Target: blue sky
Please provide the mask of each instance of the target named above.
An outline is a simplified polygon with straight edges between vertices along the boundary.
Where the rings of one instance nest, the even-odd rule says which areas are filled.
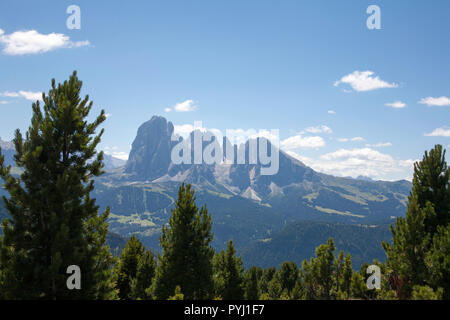
[[[63,82],[75,69],[84,84],[83,92],[94,101],[93,114],[104,108],[109,115],[101,148],[119,157],[126,157],[139,125],[156,114],[165,116],[182,131],[200,120],[205,127],[219,129],[279,129],[282,148],[317,170],[341,176],[367,175],[377,179],[392,180],[412,177],[412,162],[421,158],[424,151],[439,143],[447,147],[450,143],[450,65],[449,59],[450,1],[365,1],[359,0],[337,1],[210,1],[115,1],[35,1],[3,0],[0,5],[0,138],[10,141],[16,128],[27,130],[31,115],[31,103],[38,92],[48,91],[51,77]],[[77,4],[81,10],[81,30],[69,30],[66,25],[68,5]],[[369,30],[366,25],[368,6],[375,4],[381,8],[381,30]]]

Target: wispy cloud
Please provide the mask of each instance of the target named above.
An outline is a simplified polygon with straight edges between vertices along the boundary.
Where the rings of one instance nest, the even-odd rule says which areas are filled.
[[[4,54],[11,55],[15,55],[38,54],[62,48],[72,48],[90,45],[89,41],[71,41],[69,36],[59,33],[42,34],[35,30],[20,31],[16,31],[10,34],[7,34],[0,28],[0,42],[4,47],[2,51]]]
[[[395,83],[389,83],[380,79],[377,75],[375,78],[373,71],[360,71],[356,70],[354,72],[342,77],[342,78],[334,83],[334,86],[338,86],[342,83],[350,85],[353,90],[360,92],[369,91],[384,88],[395,88],[399,86]]]
[[[163,110],[167,113],[168,113],[172,111],[181,112],[189,112],[194,111],[198,108],[197,107],[196,103],[192,100],[189,99],[182,102],[176,104],[174,107],[170,108],[168,107]]]
[[[113,147],[106,146],[103,151],[106,154],[122,160],[128,160],[129,154],[128,152],[119,151],[117,146],[113,146]]]
[[[332,114],[333,115],[337,113],[333,110],[328,110],[328,114]]]
[[[384,105],[390,107],[395,108],[402,108],[406,107],[406,104],[404,102],[400,101],[393,101],[395,102],[387,103]]]
[[[292,150],[304,148],[319,148],[325,146],[325,142],[323,138],[319,136],[303,136],[299,134],[300,135],[293,136],[281,141],[280,145],[282,149],[288,150]]]
[[[311,126],[307,128],[300,132],[300,134],[309,133],[326,133],[330,134],[333,132],[332,129],[325,125],[320,125],[318,126]]]
[[[426,133],[425,136],[442,137],[450,137],[450,128],[448,127],[440,127],[442,128],[437,128],[430,133]]]
[[[357,136],[359,137],[347,138],[338,138],[337,141],[342,142],[346,142],[350,141],[355,142],[360,142],[365,141],[365,139],[361,137]]]
[[[173,109],[177,112],[189,112],[193,111],[197,109],[197,106],[193,100],[187,100],[176,104]]]
[[[422,98],[419,102],[420,104],[424,104],[430,107],[433,106],[450,106],[450,100],[448,97],[444,96],[440,97],[430,97]]]
[[[372,144],[366,144],[366,147],[387,147],[392,146],[392,143],[390,142],[378,142],[380,143]]]
[[[0,96],[8,97],[13,98],[24,98],[31,101],[42,100],[42,92],[35,92],[20,90],[21,91],[13,92],[6,91],[2,93],[0,93]]]
[[[317,159],[302,156],[289,150],[288,154],[298,159],[307,165],[320,172],[341,176],[347,176],[356,177],[361,175],[377,179],[385,179],[395,174],[396,175],[406,179],[411,180],[413,169],[413,163],[418,160],[409,159],[405,160],[396,160],[389,155],[370,148],[359,148],[355,149],[341,149],[334,152],[324,154]]]

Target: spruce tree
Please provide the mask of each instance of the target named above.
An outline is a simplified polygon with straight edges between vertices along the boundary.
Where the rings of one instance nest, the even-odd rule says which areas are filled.
[[[100,215],[94,199],[89,196],[94,187],[93,178],[102,174],[103,162],[103,152],[97,153],[96,149],[103,133],[103,129],[96,135],[97,129],[106,118],[103,110],[90,124],[87,119],[93,104],[87,95],[83,100],[80,96],[82,84],[75,71],[67,82],[56,85],[53,78],[48,95],[42,94],[43,106],[38,101],[32,104],[33,113],[30,126],[25,136],[16,130],[14,142],[16,152],[14,158],[17,166],[23,170],[18,178],[12,176],[10,167],[4,166],[4,157],[0,157],[0,176],[4,181],[4,187],[9,194],[9,198],[2,198],[11,217],[2,221],[4,236],[0,251],[1,286],[0,290],[6,299],[103,299],[112,298],[114,294],[111,272],[112,255],[105,244],[108,227],[107,221],[109,209]],[[77,265],[81,270],[81,289],[69,290],[66,284],[68,279],[67,268],[72,265]]]
[[[263,270],[260,282],[260,294],[267,294],[268,292],[268,287],[270,282],[273,278],[275,276],[276,272],[277,271],[275,267],[270,267]]]
[[[331,237],[327,242],[327,244],[322,244],[316,248],[316,257],[312,257],[309,262],[305,259],[302,264],[301,277],[301,281],[304,288],[304,293],[303,297],[306,299],[324,299],[328,300],[332,298],[332,294],[334,291],[333,284],[335,284],[336,278],[336,270],[335,268],[336,264],[334,254],[335,247],[333,239]]]
[[[268,287],[268,295],[271,300],[279,300],[281,296],[282,292],[282,288],[278,278],[277,277],[273,277],[271,281],[269,282]]]
[[[227,246],[227,250],[219,253],[214,265],[217,289],[216,290],[216,295],[221,297],[224,300],[242,300],[244,297],[243,274],[243,264],[241,258],[236,256],[236,252],[232,240],[230,240]]]
[[[421,162],[415,164],[414,168],[413,185],[409,199],[406,216],[397,218],[395,225],[390,227],[393,237],[392,243],[383,243],[387,258],[386,263],[389,269],[393,270],[402,280],[403,285],[399,293],[401,298],[407,298],[411,296],[413,287],[429,286],[436,291],[442,286],[444,290],[444,297],[450,297],[450,289],[448,281],[444,278],[449,273],[440,269],[445,263],[445,255],[439,255],[443,248],[436,248],[437,243],[444,243],[440,239],[448,226],[450,221],[450,171],[445,160],[445,152],[441,145],[436,145],[430,152],[426,152]],[[433,257],[442,256],[434,261]]]
[[[162,226],[162,234],[160,238],[160,244],[162,248],[162,253],[159,257],[154,286],[154,293],[157,299],[167,299],[174,294],[176,286],[180,287],[185,299],[211,299],[214,291],[212,261],[214,250],[210,245],[213,238],[211,218],[205,205],[199,209],[195,203],[195,195],[191,185],[182,183],[178,191],[178,197],[167,226]]]
[[[248,300],[258,300],[260,295],[259,285],[259,281],[258,268],[254,266],[253,266],[248,270],[246,271],[244,276],[245,290],[245,298]]]
[[[349,298],[351,293],[351,281],[353,272],[352,265],[351,255],[347,254],[345,258],[342,274],[342,284],[340,288],[340,290],[344,293],[347,298]]]
[[[131,291],[130,295],[132,299],[148,300],[152,298],[151,287],[155,275],[156,265],[156,261],[152,252],[146,250],[141,257],[139,261],[137,266],[136,277],[132,280],[131,285]]]
[[[276,276],[278,277],[282,290],[282,291],[286,290],[287,294],[290,295],[295,286],[296,282],[297,282],[299,277],[299,273],[298,266],[293,262],[283,262]]]
[[[117,281],[117,286],[119,298],[123,300],[131,299],[131,286],[133,279],[137,276],[138,265],[142,257],[145,252],[145,249],[141,242],[137,237],[133,235],[129,239],[120,256],[119,261],[116,267]]]
[[[333,283],[334,263],[334,252],[335,248],[334,246],[334,242],[331,237],[326,244],[320,245],[316,250],[316,258],[314,261],[315,266],[316,266],[315,270],[317,271],[317,280],[321,287],[322,291],[321,296],[325,299],[329,300],[331,297],[331,291]]]
[[[450,222],[450,170],[445,159],[446,150],[443,149],[442,145],[437,145],[428,152],[426,150],[422,161],[414,164],[413,188],[410,194],[417,196],[418,206],[421,208],[425,208],[428,202],[432,204],[434,211],[434,215],[427,215],[424,220],[426,232],[433,236],[439,226],[447,226]]]

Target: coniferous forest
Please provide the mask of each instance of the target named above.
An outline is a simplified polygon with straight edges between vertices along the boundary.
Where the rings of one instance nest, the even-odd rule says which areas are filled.
[[[285,261],[278,268],[244,267],[244,261],[237,253],[235,239],[229,239],[226,249],[217,252],[213,247],[212,219],[206,203],[198,203],[193,185],[181,183],[168,223],[163,225],[159,242],[161,251],[157,254],[149,250],[136,235],[129,238],[122,251],[114,255],[107,243],[109,208],[101,212],[95,198],[91,197],[96,187],[95,179],[104,173],[104,153],[96,151],[104,130],[99,128],[106,119],[104,110],[98,115],[91,115],[93,103],[88,96],[80,97],[82,84],[75,71],[68,80],[58,84],[53,79],[48,94],[43,94],[42,103],[38,101],[32,105],[33,115],[28,130],[24,135],[17,129],[14,140],[14,164],[21,169],[19,176],[5,162],[4,156],[0,154],[0,177],[7,195],[2,198],[9,216],[2,221],[2,234],[0,238],[0,300],[29,299],[62,300],[71,299],[104,300],[329,300],[450,300],[450,169],[447,165],[445,150],[441,144],[424,152],[422,160],[415,163],[412,187],[407,203],[406,216],[397,218],[391,226],[392,241],[382,243],[387,261],[365,261],[358,271],[353,268],[351,254],[337,250],[333,238],[315,248],[315,255],[301,262]],[[73,276],[78,272],[82,276],[78,279]]]

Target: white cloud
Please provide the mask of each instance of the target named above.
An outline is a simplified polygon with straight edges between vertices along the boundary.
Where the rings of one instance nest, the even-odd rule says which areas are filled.
[[[384,105],[387,106],[394,108],[402,108],[406,107],[406,104],[404,102],[400,101],[393,101],[395,102],[387,103]]]
[[[4,45],[3,53],[9,55],[20,55],[44,53],[50,51],[62,48],[70,48],[90,45],[89,41],[76,41],[78,42],[71,41],[69,36],[59,33],[41,34],[35,30],[21,31],[17,31],[10,34],[4,34],[4,31],[0,29],[0,43]]]
[[[350,141],[355,142],[361,142],[365,140],[364,138],[357,136],[359,137],[347,138],[338,138],[337,141],[342,142],[346,142]]]
[[[128,160],[129,154],[128,152],[123,152],[118,150],[120,149],[116,146],[111,146],[113,147],[107,146],[106,145],[103,149],[103,152],[106,154],[122,160]]]
[[[171,108],[166,108],[163,110],[167,113],[171,112],[172,111]]]
[[[328,110],[328,114],[333,114],[333,115],[337,113],[333,110]]]
[[[120,149],[116,146],[111,146],[113,147],[107,146],[106,145],[103,149],[103,152],[108,155],[110,155],[116,158],[123,160],[127,160],[129,155],[129,153],[127,152],[123,152],[118,150]]]
[[[321,125],[319,126],[312,126],[307,128],[300,132],[300,134],[302,134],[306,132],[311,133],[327,133],[331,134],[332,132],[331,128],[325,125]]]
[[[0,104],[4,104],[3,105],[11,103],[10,101],[6,101],[2,100],[1,102],[0,100]]]
[[[230,140],[231,143],[239,145],[246,142],[250,139],[264,138],[268,140],[277,145],[279,140],[279,136],[275,133],[271,131],[267,130],[261,130],[257,131],[254,129],[246,129],[239,128],[237,129],[227,129],[225,133],[226,137]],[[220,140],[222,137],[216,134]],[[211,129],[207,129],[210,131],[215,132]]]
[[[194,101],[192,100],[186,100],[186,101],[179,103],[178,103],[174,106],[174,110],[177,112],[188,112],[196,110],[197,106],[196,106]]]
[[[399,86],[395,83],[389,83],[380,79],[378,76],[374,77],[374,71],[356,71],[347,75],[343,77],[339,80],[334,83],[336,87],[343,83],[349,84],[352,88],[354,90],[359,92],[368,91],[384,88],[395,88]]]
[[[110,113],[106,113],[105,116],[107,118],[111,117],[112,115]]]
[[[390,142],[384,142],[386,143],[378,142],[380,143],[372,144],[366,144],[366,147],[387,147],[392,146],[392,143]]]
[[[107,151],[104,151],[105,154],[110,155],[116,158],[123,160],[128,160],[129,154],[125,152],[115,151],[111,152]]]
[[[16,98],[21,97],[31,101],[42,100],[42,93],[40,92],[34,92],[21,90],[17,92],[11,92],[5,91],[7,92],[0,93],[0,97],[1,96]]]
[[[319,148],[324,146],[325,142],[323,138],[319,136],[303,136],[299,134],[300,135],[293,136],[281,141],[280,145],[282,149],[289,150],[293,150],[303,148]]]
[[[425,136],[442,137],[450,137],[450,128],[448,127],[440,127],[442,128],[437,128],[430,133],[426,133]]]
[[[213,134],[216,138],[220,145],[221,144],[225,135],[229,141],[233,144],[239,145],[245,143],[250,139],[265,138],[270,141],[275,145],[278,145],[279,137],[277,132],[266,130],[261,130],[257,131],[253,129],[248,129],[246,130],[241,128],[235,129],[227,129],[225,133],[216,128],[193,127],[195,126],[187,123],[182,125],[174,125],[174,134],[182,137],[186,139],[195,130],[199,130],[204,133],[209,132]]]
[[[194,131],[194,126],[190,124],[185,124],[181,125],[174,125],[174,134],[177,134],[185,138],[188,137],[191,132]]]
[[[418,102],[421,104],[425,104],[430,107],[433,106],[450,106],[450,100],[448,97],[444,96],[440,97],[436,97],[438,98],[430,97],[423,98]]]
[[[335,175],[356,177],[360,175],[378,179],[389,179],[395,175],[402,177],[411,177],[413,170],[413,160],[394,160],[391,156],[369,148],[362,148],[360,149],[341,149],[334,152],[322,155],[318,160],[312,161],[309,165],[315,170]]]

